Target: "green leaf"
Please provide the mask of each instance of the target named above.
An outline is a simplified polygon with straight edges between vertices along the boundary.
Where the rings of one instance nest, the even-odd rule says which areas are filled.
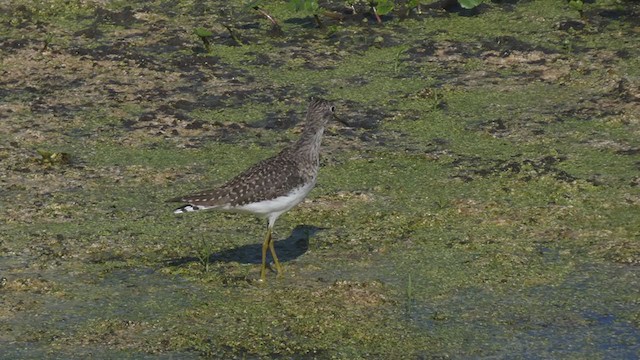
[[[201,38],[205,38],[213,36],[213,33],[209,30],[205,28],[201,27],[197,27],[199,28],[194,29],[194,34]]]
[[[392,0],[381,0],[377,2],[376,9],[379,15],[385,15],[389,13],[393,10],[394,6],[394,1]]]
[[[484,1],[482,0],[458,0],[458,1],[463,8],[468,9],[472,9],[476,7],[482,3]]]
[[[582,0],[570,0],[569,3],[570,7],[577,11],[583,11],[584,8],[584,4]]]

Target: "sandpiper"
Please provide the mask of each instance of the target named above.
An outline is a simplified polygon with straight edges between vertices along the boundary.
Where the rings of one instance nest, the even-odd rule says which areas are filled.
[[[335,105],[322,99],[312,99],[307,112],[304,129],[299,140],[272,157],[259,162],[230,180],[220,187],[170,199],[171,202],[182,202],[189,203],[175,210],[176,214],[210,209],[251,213],[267,219],[267,230],[262,247],[262,262],[260,278],[263,282],[266,278],[266,262],[267,248],[271,252],[278,277],[283,272],[275,251],[272,230],[275,222],[279,216],[301,202],[315,186],[319,167],[319,151],[324,129],[330,119],[334,118],[343,122],[335,116]]]

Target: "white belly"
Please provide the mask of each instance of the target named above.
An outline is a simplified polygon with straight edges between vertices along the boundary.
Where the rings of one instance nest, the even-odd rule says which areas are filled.
[[[249,212],[261,216],[277,216],[283,213],[299,203],[305,198],[315,185],[315,179],[314,181],[304,186],[298,188],[286,195],[274,199],[262,201],[257,203],[249,204],[236,208],[236,210]]]

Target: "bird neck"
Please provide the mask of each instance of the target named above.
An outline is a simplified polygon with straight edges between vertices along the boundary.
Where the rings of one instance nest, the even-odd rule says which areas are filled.
[[[319,156],[319,151],[322,138],[324,130],[324,126],[322,124],[314,123],[307,123],[300,138],[295,145],[295,149],[301,154],[305,154],[312,157],[311,161],[312,160],[318,161],[317,160]]]

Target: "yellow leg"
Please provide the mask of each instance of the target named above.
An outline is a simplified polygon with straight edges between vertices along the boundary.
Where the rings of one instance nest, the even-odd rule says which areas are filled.
[[[266,280],[266,256],[267,250],[269,247],[270,242],[271,244],[271,229],[269,226],[262,246],[262,263],[260,276],[262,282]]]
[[[274,242],[270,235],[269,248],[271,253],[274,260],[275,268],[276,266],[277,276],[283,275],[282,274],[282,268],[280,264],[277,256],[275,250],[274,246]]]

